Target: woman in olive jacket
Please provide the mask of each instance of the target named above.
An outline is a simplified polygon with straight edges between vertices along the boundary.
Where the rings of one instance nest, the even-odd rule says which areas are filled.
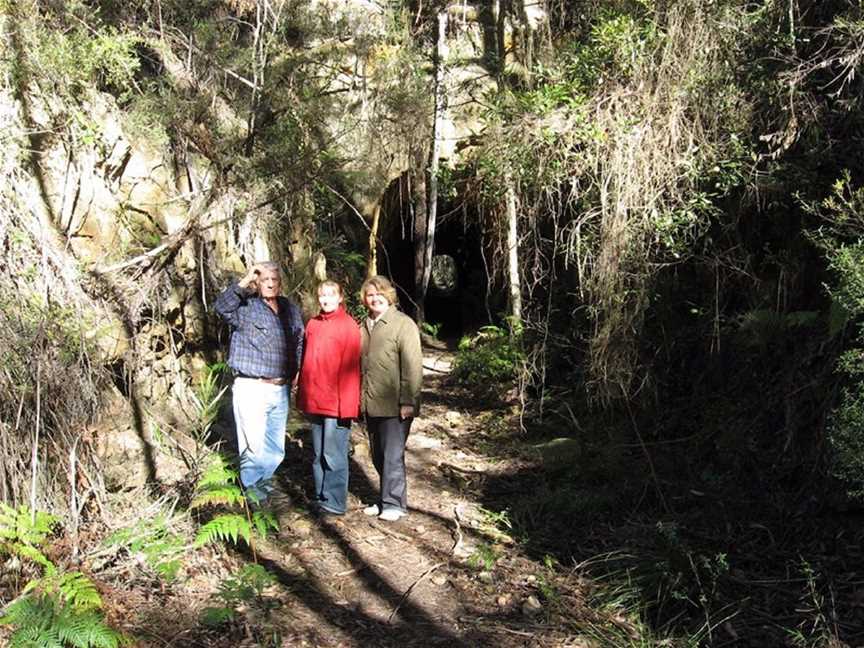
[[[385,521],[395,521],[407,514],[407,487],[405,463],[405,445],[413,418],[419,415],[422,374],[422,355],[419,331],[412,319],[398,310],[396,292],[390,281],[382,276],[374,276],[363,283],[361,290],[361,298],[369,315],[361,326],[362,345],[361,358],[362,385],[361,392],[361,410],[365,413],[374,467],[380,476],[380,494],[378,502],[364,509],[365,515],[375,515]]]

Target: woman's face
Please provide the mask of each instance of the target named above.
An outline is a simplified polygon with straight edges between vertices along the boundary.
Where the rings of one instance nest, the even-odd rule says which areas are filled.
[[[342,297],[334,287],[330,286],[325,286],[318,290],[318,299],[321,311],[324,313],[331,313],[335,311],[342,302]]]
[[[364,293],[364,303],[371,317],[376,318],[386,312],[390,305],[388,299],[373,286],[368,286]]]

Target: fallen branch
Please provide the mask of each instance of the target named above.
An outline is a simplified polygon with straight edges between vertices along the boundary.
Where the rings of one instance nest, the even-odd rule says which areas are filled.
[[[463,535],[461,529],[459,509],[459,505],[455,505],[454,508],[455,538],[453,546],[450,551],[451,555],[455,555],[457,549],[461,548],[463,541]]]
[[[422,573],[407,589],[403,594],[398,603],[388,617],[387,621],[388,625],[410,595],[414,588],[430,574],[446,563],[446,561],[437,563]]]

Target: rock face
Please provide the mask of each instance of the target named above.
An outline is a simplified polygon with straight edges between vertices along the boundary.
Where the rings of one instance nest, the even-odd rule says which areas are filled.
[[[306,243],[318,215],[311,196],[275,201],[250,170],[229,177],[224,168],[236,160],[217,160],[215,137],[243,143],[249,120],[220,92],[207,90],[192,61],[181,58],[162,41],[150,43],[164,82],[184,101],[200,101],[203,115],[180,137],[153,123],[144,127],[109,94],[86,88],[73,102],[36,85],[17,93],[0,83],[0,125],[11,141],[0,166],[1,198],[20,212],[23,226],[65,290],[51,298],[73,302],[85,321],[84,336],[101,366],[111,367],[117,386],[146,420],[131,427],[133,441],[103,447],[105,460],[123,466],[116,475],[139,475],[136,463],[152,473],[142,432],[151,422],[182,429],[193,425],[198,411],[194,390],[206,365],[219,359],[228,342],[211,308],[217,294],[253,260],[294,260],[291,289],[313,284],[326,267],[326,257]],[[410,170],[417,151],[429,145],[432,76],[423,56],[411,48],[392,44],[393,19],[382,3],[371,0],[315,0],[302,9],[326,37],[311,37],[302,44],[303,50],[332,64],[323,67],[320,92],[334,98],[316,122],[330,158],[339,160],[346,195],[339,194],[349,219],[342,229],[355,227],[365,236],[363,220],[376,211],[390,182]],[[471,97],[481,96],[493,81],[484,69],[488,12],[464,3],[462,13],[451,21],[448,38],[452,43],[444,74],[447,97],[440,134],[444,164],[456,162],[462,148],[479,130],[480,107]],[[450,257],[435,258],[434,288],[445,293],[456,290],[455,262]],[[245,4],[239,0],[230,6],[239,11]],[[292,178],[278,180],[289,187]]]

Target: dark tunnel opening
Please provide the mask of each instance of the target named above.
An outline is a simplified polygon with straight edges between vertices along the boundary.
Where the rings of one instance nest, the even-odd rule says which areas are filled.
[[[446,268],[448,272],[434,274],[453,275],[455,281],[449,286],[433,278],[430,282],[425,305],[426,332],[434,329],[439,339],[453,341],[489,323],[505,305],[506,297],[500,289],[494,286],[490,289],[475,205],[458,195],[439,199],[439,215],[436,229],[433,266]],[[397,286],[402,309],[416,317],[414,266],[414,217],[407,180],[404,176],[392,183],[385,196],[382,208],[382,224],[379,236],[383,249],[379,255],[379,271],[390,276]]]

